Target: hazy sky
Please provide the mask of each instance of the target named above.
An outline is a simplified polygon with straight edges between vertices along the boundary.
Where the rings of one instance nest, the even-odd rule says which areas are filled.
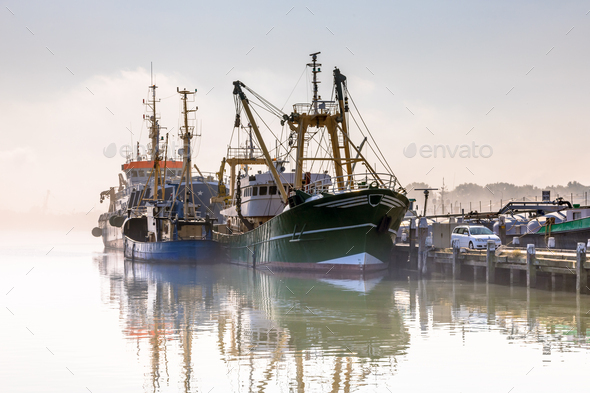
[[[322,2],[190,2],[108,1],[92,2],[3,0],[0,12],[0,104],[2,143],[0,147],[1,181],[6,192],[0,193],[1,206],[19,210],[41,205],[48,189],[52,191],[48,206],[62,212],[107,208],[98,204],[98,193],[116,184],[122,157],[106,158],[102,149],[114,142],[118,147],[138,140],[145,145],[147,135],[142,120],[152,61],[162,103],[162,124],[170,128],[178,126],[179,103],[175,88],[199,89],[196,98],[203,136],[195,161],[203,170],[216,171],[229,141],[235,116],[231,81],[240,79],[278,106],[283,106],[303,71],[309,53],[320,51],[323,67],[321,93],[328,97],[332,68],[337,65],[348,78],[348,86],[365,119],[402,183],[421,181],[440,187],[443,176],[448,187],[465,182],[487,183],[501,181],[542,186],[576,180],[590,184],[585,163],[588,140],[590,96],[590,2],[533,1],[397,2],[326,1]],[[288,103],[306,101],[305,83],[300,83]],[[472,157],[473,145],[486,146],[483,151],[490,158]],[[428,150],[442,144],[437,151],[437,157],[429,156]],[[410,159],[411,152],[415,143],[417,154]]]

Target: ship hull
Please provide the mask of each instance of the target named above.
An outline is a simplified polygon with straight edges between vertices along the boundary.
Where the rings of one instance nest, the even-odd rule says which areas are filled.
[[[123,243],[124,253],[125,257],[134,260],[148,261],[152,262],[185,263],[195,264],[214,263],[218,261],[220,254],[220,249],[219,244],[211,240],[182,240],[158,242],[139,242],[125,236]]]
[[[116,215],[115,213],[105,213],[99,217],[98,226],[101,230],[101,235],[103,242],[105,248],[110,249],[118,249],[120,250],[124,248],[124,243],[123,236],[121,228],[110,225],[109,220],[110,217]]]
[[[358,272],[382,270],[388,267],[395,238],[395,233],[401,222],[408,207],[409,203],[405,196],[386,189],[368,189],[327,196],[301,204],[285,211],[251,231],[242,234],[232,235],[216,234],[217,239],[222,243],[229,255],[230,262],[260,268],[269,269]]]

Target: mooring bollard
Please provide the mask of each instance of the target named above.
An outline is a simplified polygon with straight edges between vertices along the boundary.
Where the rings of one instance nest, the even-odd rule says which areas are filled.
[[[452,270],[453,278],[458,280],[461,276],[461,262],[459,258],[460,254],[460,251],[459,242],[456,240],[452,242],[453,254],[453,259]]]
[[[580,294],[587,293],[587,272],[583,265],[586,261],[586,245],[581,242],[577,244],[576,257],[576,293]]]
[[[495,283],[495,271],[496,257],[495,252],[496,246],[494,240],[488,240],[487,244],[486,261],[486,283]]]
[[[553,248],[557,247],[555,245],[555,238],[553,237],[549,237],[547,241],[547,248]]]
[[[535,244],[527,244],[527,254],[526,258],[527,264],[527,287],[532,288],[536,288],[536,270],[535,261],[536,257]]]
[[[516,236],[514,236],[512,242],[513,245],[519,245],[520,243],[520,237]]]

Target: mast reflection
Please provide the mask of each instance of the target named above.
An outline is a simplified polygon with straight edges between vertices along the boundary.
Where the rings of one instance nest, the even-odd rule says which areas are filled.
[[[382,386],[398,372],[397,365],[407,360],[414,334],[427,335],[433,330],[442,329],[469,339],[468,333],[496,330],[510,339],[536,346],[542,341],[544,355],[576,348],[587,349],[586,330],[590,303],[585,297],[576,299],[570,295],[466,282],[414,280],[385,273],[363,278],[339,277],[254,270],[230,265],[212,265],[202,266],[149,264],[125,261],[120,253],[108,253],[95,258],[102,280],[102,298],[104,303],[118,310],[122,334],[132,343],[139,363],[146,368],[144,386],[146,392],[159,392],[175,387],[185,392],[208,390],[214,383],[234,391],[352,391],[361,386]]]

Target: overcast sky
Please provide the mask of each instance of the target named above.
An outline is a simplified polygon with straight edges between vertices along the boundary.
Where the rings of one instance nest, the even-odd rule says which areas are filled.
[[[159,94],[162,99],[162,124],[170,129],[178,127],[179,103],[175,88],[197,89],[196,103],[203,134],[195,161],[203,170],[216,171],[229,143],[235,114],[231,81],[240,79],[277,106],[283,106],[314,51],[320,51],[324,70],[320,94],[329,95],[332,68],[337,65],[348,78],[348,86],[367,123],[402,183],[422,181],[440,187],[443,176],[449,188],[464,182],[487,183],[501,181],[542,186],[576,180],[588,185],[587,152],[590,110],[590,2],[533,1],[397,2],[338,1],[310,2],[190,2],[108,1],[92,2],[3,0],[0,12],[0,105],[2,140],[0,147],[1,181],[6,192],[0,193],[1,206],[19,210],[42,205],[47,190],[51,190],[49,206],[62,212],[107,208],[98,204],[98,193],[117,184],[117,174],[123,161],[120,155],[107,159],[102,150],[113,143],[118,147],[138,141],[147,143],[142,103],[150,83],[150,61],[153,65]],[[288,102],[306,102],[305,77]],[[437,158],[427,152],[436,145],[446,146],[437,149]],[[473,151],[479,156],[481,151],[490,158],[472,157]]]

